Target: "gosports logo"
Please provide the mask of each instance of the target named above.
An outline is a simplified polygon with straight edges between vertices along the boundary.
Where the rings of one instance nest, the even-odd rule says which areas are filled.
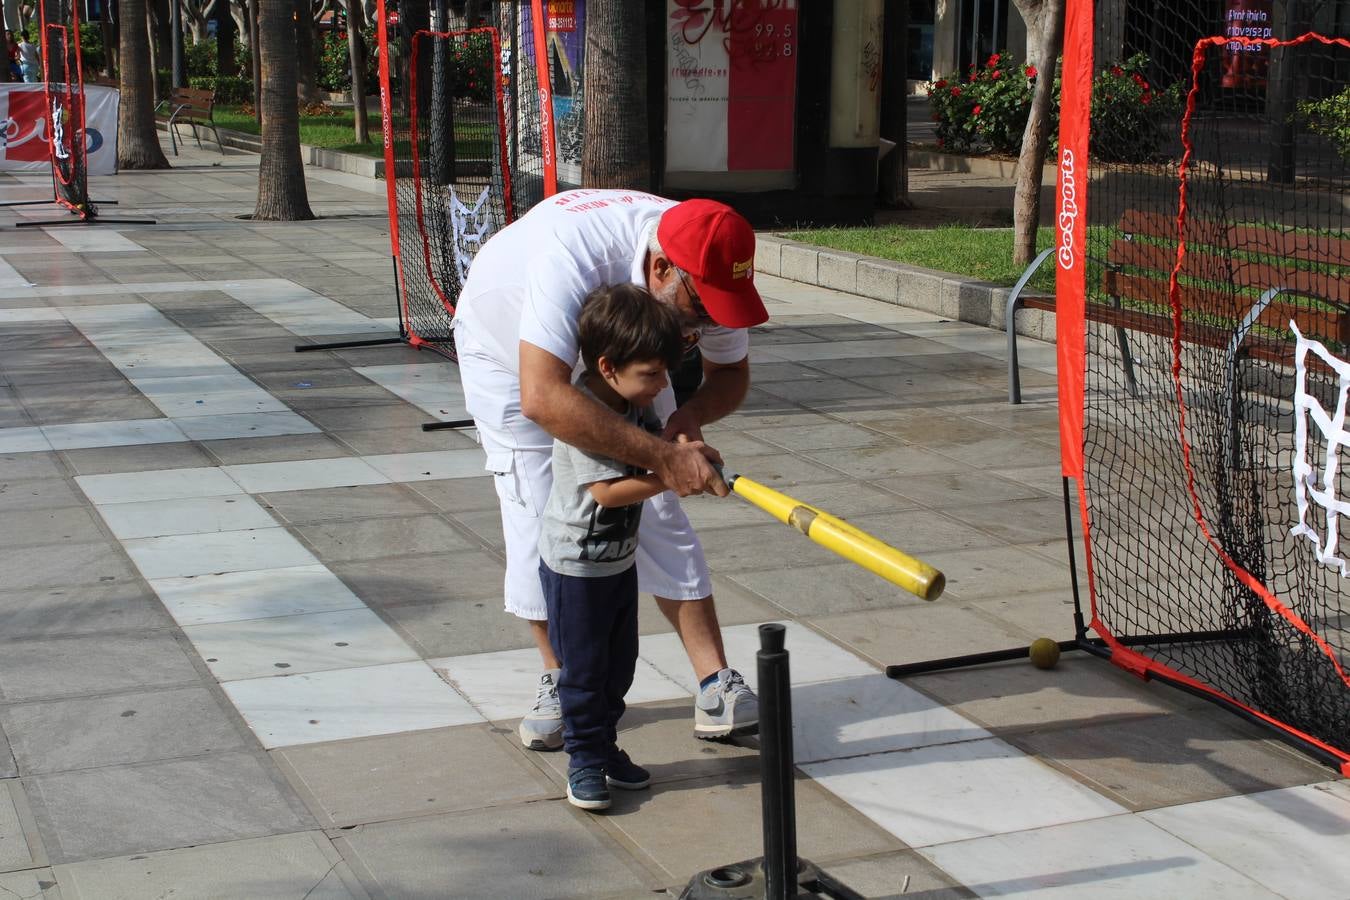
[[[1059,170],[1059,182],[1060,204],[1058,219],[1060,231],[1060,246],[1057,254],[1059,265],[1066,270],[1071,270],[1075,264],[1074,249],[1075,231],[1079,213],[1079,209],[1076,201],[1075,164],[1073,150],[1064,147],[1061,156]]]

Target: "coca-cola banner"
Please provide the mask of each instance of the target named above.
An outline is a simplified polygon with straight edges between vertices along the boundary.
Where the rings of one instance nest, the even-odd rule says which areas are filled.
[[[0,83],[0,171],[44,171],[50,168],[44,85],[39,83]],[[90,175],[110,175],[116,173],[116,157],[119,92],[108,86],[90,85],[85,87],[87,169]]]

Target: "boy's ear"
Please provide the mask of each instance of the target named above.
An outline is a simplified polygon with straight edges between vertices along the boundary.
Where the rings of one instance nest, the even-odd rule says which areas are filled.
[[[597,373],[603,378],[607,380],[616,375],[616,369],[608,357],[602,355],[597,358],[596,363]]]

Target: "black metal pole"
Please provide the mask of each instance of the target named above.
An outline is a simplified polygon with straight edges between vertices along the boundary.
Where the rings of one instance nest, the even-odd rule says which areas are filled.
[[[764,851],[765,893],[766,900],[783,900],[796,896],[797,858],[789,664],[788,654],[784,647],[785,627],[780,624],[766,624],[759,627],[761,647],[757,655],[761,742],[760,746]]]

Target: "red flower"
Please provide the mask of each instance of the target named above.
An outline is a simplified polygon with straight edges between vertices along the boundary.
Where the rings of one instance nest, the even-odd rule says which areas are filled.
[[[1141,97],[1141,101],[1144,105],[1148,105],[1151,103],[1152,97],[1151,93],[1146,90]]]
[[[1034,65],[1027,65],[1025,69],[1025,74],[1028,79],[1033,79],[1037,77],[1038,71]]]
[[[991,75],[992,80],[996,80],[1000,78],[1002,73],[1001,70],[994,70]]]
[[[934,88],[939,90],[945,88],[948,84],[945,79],[940,79],[934,84]]]
[[[1148,90],[1149,86],[1145,79],[1136,73],[1132,73],[1131,77],[1135,84],[1144,90]]]
[[[958,97],[961,95],[962,91],[960,87],[953,87],[951,90],[951,97]]]
[[[990,67],[994,66],[998,64],[1000,60],[1000,54],[994,52],[985,63],[985,67]]]
[[[978,116],[982,111],[982,105],[976,105],[972,111],[974,116]]]
[[[1125,73],[1123,69],[1119,66],[1113,66],[1110,71],[1113,76],[1119,77],[1123,77]]]

